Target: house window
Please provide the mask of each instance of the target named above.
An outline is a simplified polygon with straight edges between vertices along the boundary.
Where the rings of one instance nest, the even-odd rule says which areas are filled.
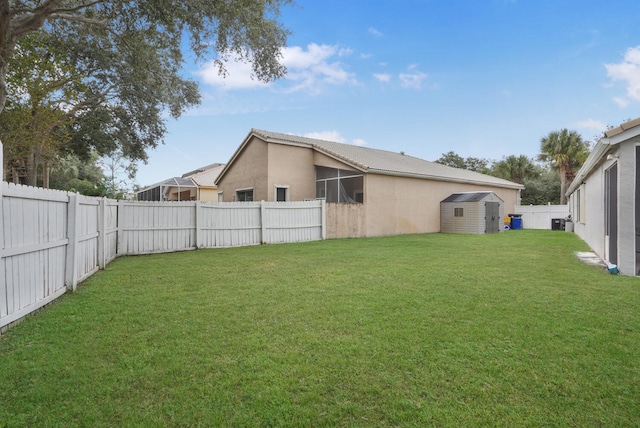
[[[236,201],[241,202],[249,201],[253,201],[253,189],[241,189],[236,191]]]
[[[578,222],[582,222],[580,206],[581,208],[581,190],[580,188],[575,191],[575,198],[574,202],[575,206],[574,213],[574,221]]]
[[[324,199],[328,202],[339,203],[362,203],[364,200],[363,186],[364,180],[364,175],[356,171],[338,169],[316,166],[316,198],[320,199]]]
[[[218,202],[223,202],[224,200],[223,196],[223,192],[218,192]]]
[[[454,217],[462,217],[464,216],[463,212],[463,208],[454,208]]]
[[[277,201],[288,201],[289,199],[289,190],[287,186],[276,186],[275,191],[276,202]]]

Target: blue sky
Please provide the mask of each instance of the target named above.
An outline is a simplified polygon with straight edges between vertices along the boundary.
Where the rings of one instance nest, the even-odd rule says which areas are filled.
[[[266,86],[251,79],[247,66],[231,63],[228,67],[230,74],[224,82],[209,64],[186,64],[184,75],[199,82],[204,102],[177,120],[169,120],[165,144],[150,152],[148,165],[140,165],[136,183],[145,186],[215,162],[226,162],[252,128],[321,138],[404,153],[432,161],[451,150],[461,155],[497,160],[509,155],[537,156],[541,138],[551,131],[567,128],[578,131],[585,140],[593,140],[607,127],[640,116],[640,2],[633,0],[594,1],[590,0],[349,0],[302,0],[282,11],[282,23],[293,32],[283,52],[283,62],[289,70],[287,77]]]

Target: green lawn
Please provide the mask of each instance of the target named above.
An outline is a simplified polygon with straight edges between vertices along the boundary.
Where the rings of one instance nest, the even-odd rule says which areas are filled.
[[[78,288],[0,337],[0,425],[15,426],[439,426],[583,427],[640,425],[640,279],[609,275],[599,268],[579,263],[573,252],[588,249],[573,233],[523,230],[483,236],[433,234],[209,250],[118,259]]]

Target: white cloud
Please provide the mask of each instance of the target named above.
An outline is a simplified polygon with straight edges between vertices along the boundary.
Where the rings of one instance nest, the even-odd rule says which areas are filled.
[[[405,88],[422,89],[422,83],[428,76],[428,74],[418,71],[411,73],[401,73],[399,76],[401,82],[401,86]]]
[[[350,144],[358,146],[364,146],[368,144],[365,140],[358,138],[354,139],[350,142],[337,131],[333,130],[331,131],[327,131],[313,132],[307,133],[303,135],[304,137],[322,140],[336,142],[346,144]]]
[[[225,65],[227,73],[226,77],[220,76],[218,67],[214,61],[210,61],[203,65],[196,73],[200,76],[204,83],[226,89],[249,89],[269,86],[269,84],[260,81],[252,77],[252,73],[251,64],[243,62],[233,55]]]
[[[376,37],[382,37],[383,35],[384,34],[375,28],[374,27],[370,27],[368,30],[369,33]]]
[[[614,97],[613,100],[620,108],[624,108],[628,106],[629,104],[629,100],[624,98],[616,97]]]
[[[313,132],[302,135],[305,137],[322,140],[342,143],[346,143],[347,141],[339,132],[334,130],[335,131],[329,131]]]
[[[615,81],[618,80],[626,82],[627,88],[627,98],[631,100],[640,101],[640,46],[633,48],[629,48],[625,54],[623,62],[616,64],[605,64],[608,76]],[[624,107],[628,105],[629,101],[618,97],[619,98],[614,99],[619,106]]]
[[[353,84],[357,83],[355,75],[347,71],[342,63],[332,59],[348,57],[353,54],[353,49],[332,45],[320,45],[312,43],[305,48],[297,46],[283,48],[281,62],[286,68],[288,72],[283,79],[294,83],[287,91],[292,92],[303,90],[313,93],[321,92],[323,85],[332,85]],[[261,82],[252,77],[251,64],[244,62],[232,55],[225,65],[228,74],[224,78],[219,75],[218,68],[213,60],[207,63],[195,74],[200,76],[204,83],[226,89],[251,89],[268,87],[269,84]]]
[[[354,145],[359,146],[365,146],[368,144],[365,140],[357,138],[352,141],[353,146]]]
[[[392,76],[390,74],[384,73],[374,73],[373,75],[378,81],[383,82],[388,82],[390,81]]]
[[[581,129],[593,130],[598,132],[602,132],[607,129],[607,125],[601,121],[589,118],[578,122],[576,122],[571,126],[573,127]]]
[[[298,46],[282,48],[282,63],[288,68],[288,73],[285,79],[290,80],[296,83],[294,87],[290,89],[291,93],[300,90],[305,90],[312,93],[317,93],[321,91],[323,84],[339,85],[346,84],[353,84],[357,83],[356,79],[354,74],[347,71],[342,63],[338,61],[331,61],[331,57],[344,57],[352,54],[352,50],[347,48],[343,48],[333,45],[319,45],[312,43],[307,46],[307,50]]]

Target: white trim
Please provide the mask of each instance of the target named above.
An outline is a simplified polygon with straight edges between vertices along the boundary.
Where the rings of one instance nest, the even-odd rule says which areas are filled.
[[[239,188],[234,191],[234,197],[233,195],[234,201],[237,201],[237,197],[239,192],[246,192],[251,191],[252,193],[252,201],[255,201],[255,192],[254,187],[248,187],[244,188]]]
[[[274,201],[278,202],[278,189],[285,189],[285,199],[284,201],[286,202],[290,200],[290,191],[289,193],[290,186],[288,185],[283,185],[275,184],[274,187]]]

